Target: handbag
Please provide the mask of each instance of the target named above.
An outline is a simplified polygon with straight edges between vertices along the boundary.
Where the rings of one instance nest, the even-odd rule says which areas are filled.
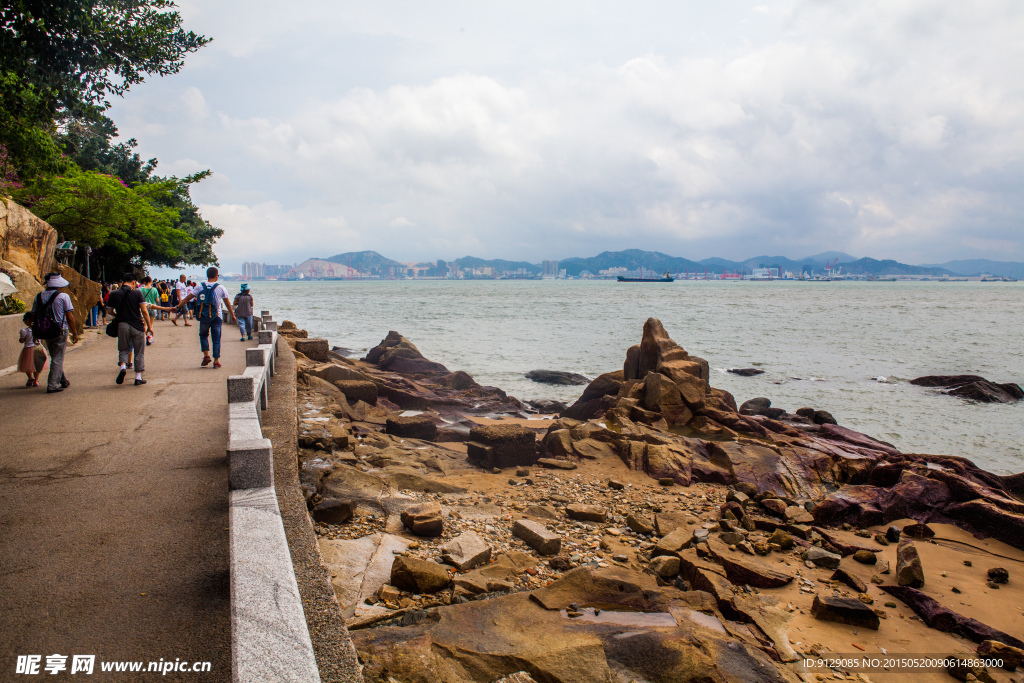
[[[107,324],[105,329],[106,335],[114,338],[118,337],[118,322],[115,318],[114,320]]]

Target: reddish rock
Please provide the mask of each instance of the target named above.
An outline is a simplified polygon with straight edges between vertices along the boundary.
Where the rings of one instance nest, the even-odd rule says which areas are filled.
[[[539,455],[535,434],[524,426],[510,424],[491,424],[489,425],[476,425],[471,428],[467,452],[469,460],[481,466],[502,468],[532,465],[537,461]]]
[[[435,441],[438,435],[438,428],[431,418],[425,415],[417,416],[397,416],[387,418],[385,432],[398,437]]]
[[[990,627],[972,618],[966,617],[943,606],[938,601],[913,587],[887,585],[883,585],[879,588],[902,601],[916,613],[926,625],[939,631],[956,633],[975,642],[993,640],[1013,647],[1024,648],[1024,644],[1017,638]]]
[[[858,599],[816,595],[812,603],[811,612],[816,619],[844,624],[874,630],[879,630],[880,618],[872,609]]]

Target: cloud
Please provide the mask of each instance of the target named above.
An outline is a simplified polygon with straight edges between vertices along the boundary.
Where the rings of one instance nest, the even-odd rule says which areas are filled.
[[[1024,206],[1019,190],[1024,154],[1024,85],[1015,71],[1023,59],[1024,8],[1013,2],[966,4],[905,1],[771,3],[736,14],[657,4],[663,21],[605,8],[586,14],[587,33],[568,28],[569,7],[534,25],[473,5],[442,3],[440,11],[395,15],[362,6],[345,19],[329,4],[306,3],[303,18],[250,14],[241,22],[253,30],[228,29],[223,56],[202,64],[202,79],[209,79],[215,61],[238,68],[237,56],[286,55],[300,40],[343,29],[370,42],[366,59],[386,62],[375,85],[334,83],[329,59],[309,67],[323,87],[286,94],[274,74],[260,74],[265,88],[246,107],[203,97],[217,88],[185,84],[180,97],[191,119],[163,136],[184,136],[192,147],[174,154],[202,158],[231,177],[230,185],[202,195],[209,219],[229,231],[217,250],[227,255],[281,250],[295,258],[333,253],[352,243],[408,261],[469,254],[539,260],[635,246],[697,257],[716,255],[739,258],[778,247],[795,256],[829,248],[887,257],[940,261],[970,252],[997,258],[1024,258],[1024,239],[1013,229]],[[469,36],[465,45],[446,35],[454,16]],[[621,38],[614,48],[601,38],[618,20]],[[694,27],[676,13],[704,12]],[[147,114],[169,127],[153,103]],[[148,121],[137,104],[133,121]],[[390,52],[372,52],[385,38]],[[558,38],[544,46],[533,35]]]

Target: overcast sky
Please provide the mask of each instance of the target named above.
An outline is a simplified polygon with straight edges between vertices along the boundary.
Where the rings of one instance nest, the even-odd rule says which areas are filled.
[[[642,248],[698,259],[715,255],[738,260],[763,253],[798,258],[829,249],[920,264],[968,257],[1024,261],[1024,4],[1016,0],[843,0],[770,2],[518,0],[514,3],[295,0],[181,1],[185,26],[215,40],[189,59],[181,73],[137,86],[110,111],[124,138],[137,137],[142,155],[160,158],[159,172],[180,175],[210,167],[215,175],[193,190],[204,216],[226,232],[215,248],[226,271],[238,270],[243,259],[282,264],[366,248],[403,261],[474,256],[530,260],[588,256],[607,249]]]

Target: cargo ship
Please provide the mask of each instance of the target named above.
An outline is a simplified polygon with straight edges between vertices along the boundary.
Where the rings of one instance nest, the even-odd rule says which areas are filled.
[[[617,277],[617,282],[674,282],[674,278],[666,271],[662,277],[658,278],[630,277],[626,277],[621,275]]]

